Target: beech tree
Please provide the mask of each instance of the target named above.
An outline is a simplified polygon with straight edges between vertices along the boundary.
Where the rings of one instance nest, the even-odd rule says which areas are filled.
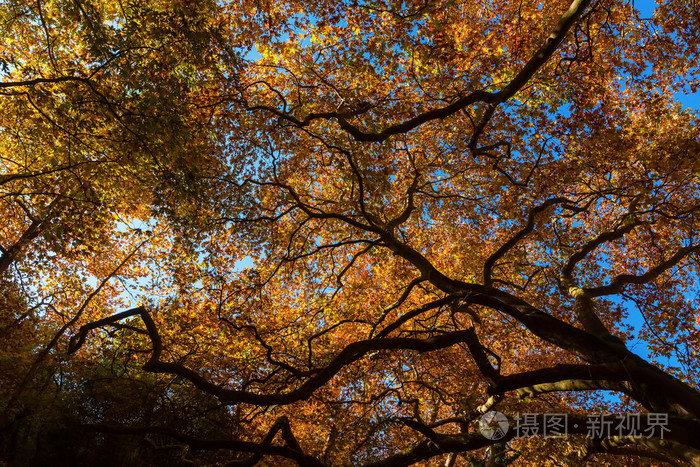
[[[700,14],[694,2],[659,1],[652,18],[643,17],[632,2],[615,0],[513,1],[395,0],[302,2],[2,0],[0,60],[0,214],[1,458],[10,465],[448,465],[700,465],[700,299],[700,135],[697,115],[675,100],[679,92],[696,92]],[[616,426],[592,432],[592,414],[639,414],[635,437]],[[505,436],[489,436],[480,420],[494,410],[511,418]],[[547,414],[564,414],[566,436],[543,436]],[[514,420],[525,413],[539,430],[517,432]]]

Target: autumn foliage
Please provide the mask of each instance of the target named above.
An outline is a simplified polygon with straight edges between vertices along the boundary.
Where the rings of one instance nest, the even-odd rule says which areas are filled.
[[[617,0],[513,1],[205,1],[3,0],[0,4],[0,424],[0,461],[10,465],[309,465],[624,465],[700,464],[700,133],[697,114],[675,101],[679,92],[696,92],[699,61],[700,13],[695,2],[660,1],[652,18],[642,16],[631,3]],[[562,413],[583,424],[565,437],[524,436],[490,440],[479,432],[479,418],[492,409],[508,415]],[[586,414],[666,414],[668,431],[662,437],[586,436]]]

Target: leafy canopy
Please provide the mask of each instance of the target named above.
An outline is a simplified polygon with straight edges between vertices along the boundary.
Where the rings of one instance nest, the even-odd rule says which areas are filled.
[[[2,0],[0,14],[0,168],[0,339],[1,459],[11,463],[149,465],[223,465],[489,465],[700,463],[700,433],[698,276],[700,265],[700,139],[697,115],[674,100],[676,93],[697,91],[699,14],[692,2],[661,1],[650,19],[625,1],[345,1],[301,2]],[[570,436],[487,439],[477,429],[480,416],[491,409],[508,415],[566,413]],[[667,433],[631,438],[615,434],[587,437],[586,413],[664,414]]]

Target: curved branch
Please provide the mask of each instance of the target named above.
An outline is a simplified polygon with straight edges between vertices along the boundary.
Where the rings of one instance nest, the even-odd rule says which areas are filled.
[[[10,88],[17,87],[28,87],[34,86],[38,84],[52,84],[64,82],[71,82],[90,83],[89,79],[84,77],[68,76],[60,76],[62,77],[48,78],[37,78],[29,80],[10,82],[0,82],[0,89]]]
[[[527,221],[525,226],[506,242],[484,262],[483,273],[484,285],[491,286],[492,282],[491,276],[493,267],[497,261],[501,258],[522,239],[533,230],[537,214],[541,213],[554,204],[569,202],[568,198],[562,197],[548,199],[539,205],[530,210]]]
[[[451,303],[455,298],[455,296],[450,295],[431,302],[404,314],[379,332],[376,337],[385,337],[393,331],[409,320],[426,312]]]
[[[438,119],[444,119],[475,103],[481,102],[497,105],[509,99],[522,89],[554,53],[590,2],[590,0],[574,0],[568,9],[562,16],[552,32],[543,44],[510,83],[502,90],[494,93],[478,90],[474,91],[450,104],[444,107],[428,111],[401,123],[396,124],[376,133],[364,132],[341,117],[337,118],[339,126],[358,141],[369,142],[381,142],[396,134],[406,133],[425,123]]]
[[[621,238],[642,223],[638,221],[633,221],[615,229],[601,233],[594,239],[588,242],[579,250],[570,257],[562,270],[561,276],[566,287],[573,287],[573,282],[572,273],[576,265],[581,261],[590,253],[604,243],[610,242]]]
[[[123,266],[127,264],[138,251],[148,240],[148,239],[138,244],[107,276],[105,276],[102,280],[86,298],[70,320],[63,324],[46,346],[39,351],[23,377],[14,389],[11,396],[2,413],[0,418],[4,418],[17,401],[22,393],[40,368],[42,363],[67,330],[78,322],[93,299],[100,294],[105,285],[115,276]]]
[[[83,326],[70,340],[68,352],[73,353],[82,346],[88,333],[93,329],[116,322],[127,317],[138,315],[144,321],[153,347],[150,359],[144,364],[143,369],[149,372],[174,374],[182,377],[193,383],[197,388],[215,396],[224,404],[246,403],[258,405],[285,405],[309,398],[313,392],[328,382],[344,367],[358,360],[369,352],[385,350],[414,350],[420,352],[426,352],[446,348],[462,342],[466,342],[473,330],[449,332],[427,339],[420,339],[400,337],[390,338],[378,338],[354,342],[343,349],[327,366],[314,371],[314,375],[296,389],[285,393],[263,394],[245,391],[227,389],[209,381],[196,372],[180,364],[160,361],[163,345],[155,323],[147,310],[141,306]]]
[[[700,251],[700,245],[679,248],[676,253],[667,260],[652,268],[640,275],[625,274],[621,274],[615,277],[608,285],[590,288],[583,288],[584,292],[591,297],[596,297],[620,293],[625,285],[632,284],[644,284],[650,282],[669,269],[677,264],[686,257],[691,254]]]
[[[392,311],[397,308],[406,301],[413,289],[418,285],[427,280],[427,278],[421,275],[410,282],[404,289],[400,297],[393,303],[382,310],[382,314],[377,321],[373,326],[369,336],[370,338],[373,336],[374,332],[378,326],[382,323],[388,314]]]
[[[266,110],[285,120],[301,128],[308,126],[313,121],[319,119],[336,119],[340,127],[357,141],[364,142],[382,142],[394,135],[408,132],[430,121],[446,118],[472,105],[480,102],[491,104],[493,108],[511,98],[525,86],[554,53],[592,0],[574,0],[558,22],[544,43],[536,52],[505,88],[497,92],[489,92],[481,90],[475,90],[466,95],[443,107],[427,111],[405,121],[390,126],[378,132],[366,132],[347,121],[348,117],[361,114],[369,110],[369,106],[364,106],[353,112],[329,112],[311,113],[301,120],[287,113],[268,106],[260,106],[248,107],[248,110]]]

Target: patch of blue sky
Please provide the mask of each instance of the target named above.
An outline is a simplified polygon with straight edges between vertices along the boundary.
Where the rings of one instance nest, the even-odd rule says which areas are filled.
[[[675,93],[676,100],[685,108],[692,110],[696,112],[700,111],[700,91],[692,92],[689,88]],[[633,0],[632,3],[635,8],[639,11],[642,19],[651,19],[653,16],[655,11],[658,6],[657,2],[653,0]]]

